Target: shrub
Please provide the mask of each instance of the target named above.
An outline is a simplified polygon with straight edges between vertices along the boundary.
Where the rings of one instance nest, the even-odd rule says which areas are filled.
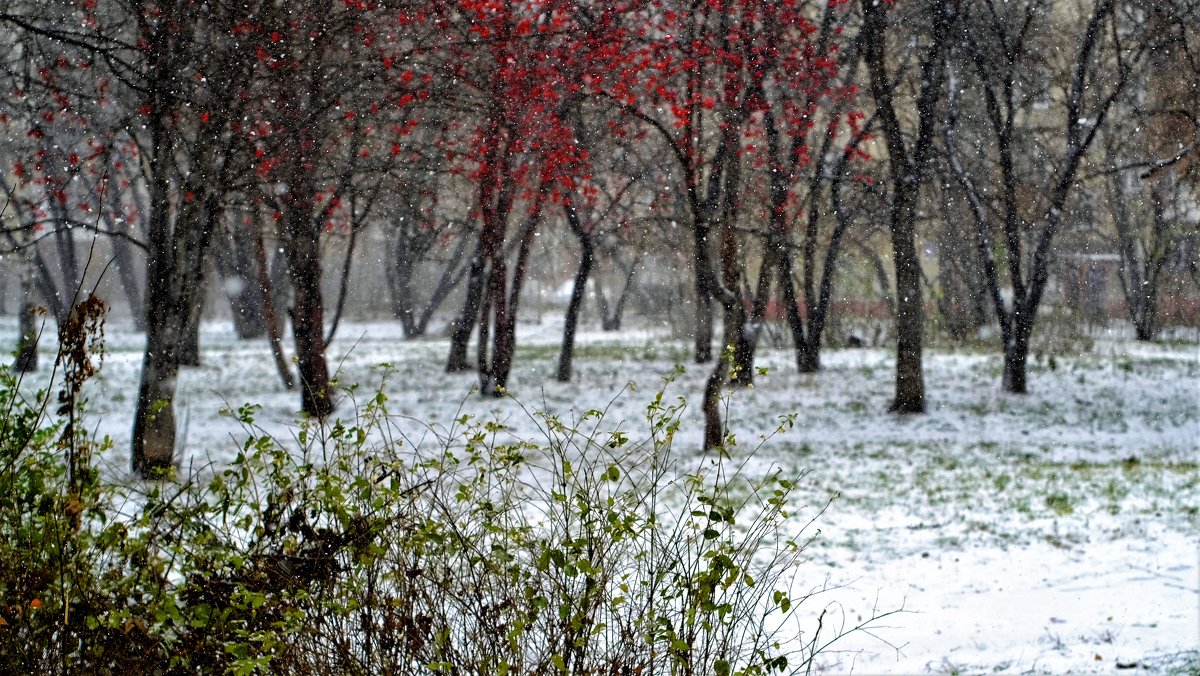
[[[462,415],[445,428],[391,415],[382,386],[361,402],[352,391],[353,416],[330,424],[302,421],[287,444],[255,427],[255,405],[225,412],[244,424],[247,438],[232,463],[197,477],[132,486],[102,480],[89,464],[90,455],[111,450],[86,439],[83,425],[46,424],[38,401],[26,403],[9,374],[0,372],[0,403],[4,403],[0,512],[0,671],[215,673],[681,673],[750,674],[805,670],[830,639],[818,623],[809,634],[777,632],[802,601],[791,597],[791,577],[805,544],[789,510],[799,477],[777,472],[752,480],[723,451],[686,460],[672,450],[684,400],[668,403],[664,387],[647,407],[648,431],[640,442],[596,409],[568,421],[536,411],[542,438],[518,439],[502,424]],[[78,463],[81,481],[71,482],[70,462]]]

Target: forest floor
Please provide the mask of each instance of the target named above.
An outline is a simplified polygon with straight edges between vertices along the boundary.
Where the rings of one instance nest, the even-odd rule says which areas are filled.
[[[821,530],[797,572],[794,592],[817,592],[800,607],[801,629],[826,610],[825,626],[852,626],[876,613],[903,610],[834,644],[821,664],[830,673],[1115,673],[1200,673],[1200,350],[1195,344],[1142,345],[1101,336],[1076,353],[1031,357],[1029,396],[1002,395],[998,387],[1002,360],[993,351],[928,349],[925,361],[930,413],[906,418],[887,414],[894,360],[887,349],[829,349],[818,375],[797,374],[790,349],[760,348],[759,364],[769,372],[729,398],[730,422],[740,444],[732,453],[748,475],[807,470],[800,496],[809,507],[801,525],[832,497],[838,496],[810,528]],[[675,449],[692,454],[700,439],[699,396],[709,367],[690,366],[688,345],[663,330],[638,328],[611,335],[588,329],[579,336],[574,383],[554,383],[561,320],[521,325],[510,399],[486,400],[473,395],[474,374],[444,374],[445,338],[402,341],[395,323],[344,323],[329,353],[341,385],[386,389],[391,412],[429,423],[448,423],[463,412],[500,419],[521,435],[539,435],[531,410],[544,410],[568,419],[592,408],[608,409],[606,421],[621,421],[632,437],[645,428],[645,406],[678,363],[688,367],[668,388],[668,398],[689,398]],[[219,409],[251,402],[263,405],[257,419],[267,430],[288,439],[297,413],[299,394],[282,389],[264,341],[238,342],[225,322],[204,326],[202,366],[181,373],[177,409],[184,471],[220,466],[236,454],[243,431]],[[116,320],[108,326],[102,368],[87,390],[95,433],[112,437],[114,448],[100,461],[109,475],[127,477],[130,425],[144,338]],[[794,430],[770,437],[782,414],[796,413]],[[17,335],[11,318],[2,318],[0,336]],[[41,372],[27,378],[31,387],[49,375],[48,356]],[[354,398],[347,395],[337,414],[352,415]],[[385,382],[379,363],[391,365]]]

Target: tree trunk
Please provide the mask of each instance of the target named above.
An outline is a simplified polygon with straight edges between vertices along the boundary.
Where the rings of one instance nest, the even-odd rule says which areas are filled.
[[[173,405],[178,367],[173,356],[163,351],[170,339],[163,335],[163,331],[150,328],[156,324],[153,320],[148,323],[148,335],[153,331],[154,337],[148,339],[135,413],[132,463],[134,471],[145,477],[152,477],[168,470],[174,464],[175,420]]]
[[[1021,339],[1016,337],[1004,346],[1002,389],[1007,392],[1017,394],[1027,394],[1027,369],[1028,343],[1027,339]]]
[[[634,259],[624,270],[625,274],[621,288],[614,304],[610,305],[604,295],[600,281],[600,277],[596,278],[595,286],[600,309],[602,330],[608,332],[620,331],[623,319],[623,314],[627,306],[629,295],[633,287],[633,279],[638,268],[639,259]],[[619,270],[621,266],[614,263],[613,267]],[[612,260],[616,260],[616,252],[612,253]]]
[[[359,230],[358,226],[352,225],[340,277],[339,291],[330,328],[325,338],[326,344],[331,343],[335,335],[343,314],[348,293],[355,247]]]
[[[566,311],[562,344],[556,378],[560,382],[569,382],[571,378],[575,339],[579,318],[586,295],[586,287],[594,259],[593,249],[589,240],[581,240],[582,252],[580,263],[575,279],[570,300]]]
[[[184,331],[194,306],[199,302],[198,293],[203,264],[212,231],[205,227],[202,210],[186,205],[178,212],[172,233],[166,171],[157,171],[153,185],[147,279],[147,342],[135,411],[131,457],[132,469],[144,476],[151,476],[169,469],[174,464],[175,434],[174,398]]]
[[[713,300],[707,289],[706,285],[697,279],[696,288],[696,296],[694,309],[696,326],[695,327],[694,361],[698,364],[706,363],[712,360],[712,346],[714,315]]]
[[[404,334],[407,339],[417,336],[417,326],[416,301],[412,287],[411,280],[416,263],[408,257],[402,240],[398,239],[393,256],[394,263],[389,268],[389,288],[392,298],[392,316],[399,320]]]
[[[896,394],[889,411],[899,413],[925,413],[925,393],[922,360],[924,312],[920,279],[919,262],[915,245],[915,233],[910,219],[906,227],[893,227],[893,243],[897,283],[896,313],[897,349]]]
[[[35,372],[38,366],[38,340],[40,328],[37,319],[39,312],[33,298],[36,292],[36,283],[32,263],[29,259],[30,252],[26,251],[22,267],[20,280],[22,302],[19,319],[19,340],[13,370],[20,373]]]
[[[263,337],[267,332],[263,307],[263,296],[258,280],[254,236],[249,232],[252,226],[242,227],[234,226],[233,232],[219,239],[220,246],[214,258],[215,268],[222,281],[229,302],[236,335],[242,340],[251,340]]]
[[[575,277],[570,300],[565,315],[563,338],[556,376],[557,382],[567,382],[571,381],[575,338],[579,318],[586,295],[586,289],[594,261],[594,247],[591,234],[585,231],[572,204],[568,202],[565,206],[570,226],[579,239],[581,250],[580,262]]]
[[[723,446],[725,435],[725,429],[720,410],[720,393],[728,371],[728,364],[725,359],[719,359],[712,372],[706,381],[703,398],[702,407],[705,422],[703,448],[707,451]]]
[[[271,262],[269,268],[269,291],[271,295],[271,301],[276,311],[276,317],[281,323],[282,332],[282,316],[279,312],[290,307],[292,293],[289,268],[287,255],[282,248],[277,248],[270,258]],[[263,239],[265,233],[260,229],[258,236]]]
[[[742,306],[740,294],[723,303],[724,328],[723,337],[726,347],[717,359],[715,366],[706,382],[702,407],[705,421],[704,450],[710,450],[723,446],[727,430],[721,412],[721,396],[727,383],[732,379],[739,386],[750,385],[749,372],[751,367],[745,360],[747,356],[746,314]]]
[[[1155,312],[1156,308],[1151,307],[1144,310],[1142,317],[1135,324],[1135,336],[1138,341],[1147,342],[1152,342],[1157,339],[1158,331],[1157,323],[1155,320]]]
[[[886,8],[874,0],[862,0],[863,15],[862,44],[877,115],[880,120],[888,155],[891,185],[891,201],[890,226],[896,282],[896,314],[897,348],[896,393],[889,410],[898,413],[923,413],[925,409],[925,393],[922,365],[924,315],[919,257],[916,246],[916,211],[933,135],[938,102],[941,95],[944,66],[942,55],[949,38],[951,21],[957,10],[957,2],[938,3],[927,52],[922,56],[920,86],[916,102],[918,116],[916,137],[910,151],[896,111],[893,96],[896,85],[886,64]]]
[[[207,260],[200,262],[199,276],[196,281],[196,286],[193,292],[194,300],[189,307],[182,332],[178,355],[180,366],[197,367],[201,365],[200,348],[200,332],[207,292]]]
[[[470,366],[466,355],[471,335],[480,318],[480,310],[483,299],[486,263],[482,251],[477,251],[473,256],[468,275],[468,282],[462,311],[453,324],[449,357],[446,368],[446,372],[460,372],[468,370]]]
[[[723,307],[723,349],[715,367],[706,383],[703,406],[705,417],[705,451],[723,446],[726,434],[726,427],[720,413],[720,398],[725,385],[732,379],[737,386],[749,386],[752,381],[755,334],[754,327],[747,327],[747,314],[741,284],[745,271],[735,227],[739,205],[735,191],[740,187],[740,163],[730,155],[728,160],[721,164],[720,180],[723,186],[720,203],[720,246],[719,250],[721,279],[717,281],[708,267],[707,284],[713,295],[717,295]],[[721,146],[732,147],[735,134],[740,130],[740,124],[728,120]],[[760,275],[760,283],[767,279],[767,275]]]
[[[145,307],[142,295],[140,283],[134,261],[133,246],[121,236],[111,238],[113,256],[117,270],[129,307],[135,329],[139,331],[145,331]],[[109,228],[119,232],[128,233],[129,229],[122,219],[117,219],[109,222]]]
[[[520,281],[523,266],[519,262],[515,270],[511,293],[507,288],[507,266],[498,264],[493,267],[493,277],[500,280],[498,284],[493,286],[491,291],[494,322],[494,340],[490,361],[486,370],[481,370],[481,395],[486,396],[499,397],[504,394],[514,357],[516,312],[515,299],[519,295]]]
[[[269,274],[266,254],[261,229],[257,229],[251,236],[258,278],[257,289],[261,298],[263,321],[277,371],[286,389],[290,390],[295,388],[295,381],[287,361],[282,344],[278,315],[274,299],[273,287]]]
[[[323,302],[320,289],[321,269],[318,232],[307,207],[308,201],[297,197],[313,191],[298,192],[285,216],[285,248],[293,291],[293,303],[291,314],[301,388],[302,412],[317,418],[326,418],[333,410],[328,369],[325,354]]]
[[[796,290],[790,253],[785,253],[780,256],[779,275],[779,282],[782,292],[787,320],[795,351],[798,371],[802,373],[814,373],[820,369],[819,356],[820,342],[811,340],[806,334],[805,322],[800,312]]]

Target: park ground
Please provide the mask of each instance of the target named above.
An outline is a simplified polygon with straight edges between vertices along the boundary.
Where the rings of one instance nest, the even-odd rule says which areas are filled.
[[[824,611],[826,626],[849,628],[876,614],[898,611],[833,645],[820,663],[829,673],[1200,673],[1200,350],[1194,342],[1143,344],[1104,331],[1030,358],[1030,395],[1000,393],[1000,355],[985,348],[928,349],[925,361],[930,413],[902,418],[885,413],[892,386],[893,355],[882,348],[827,349],[820,374],[798,375],[789,349],[763,346],[758,363],[767,373],[728,400],[730,427],[738,442],[731,457],[746,475],[805,471],[796,526],[816,535],[792,581],[794,594],[812,592],[795,618],[802,632]],[[570,419],[591,408],[607,409],[605,421],[636,436],[645,429],[645,405],[680,363],[686,367],[667,387],[668,400],[689,399],[675,447],[683,461],[700,455],[699,393],[708,368],[688,364],[688,343],[652,326],[611,334],[587,330],[579,336],[574,383],[553,382],[561,324],[549,319],[521,325],[510,399],[483,399],[473,394],[473,374],[444,374],[445,339],[402,340],[397,326],[385,322],[345,324],[329,352],[343,395],[337,415],[351,417],[358,396],[382,387],[392,413],[411,418],[414,443],[428,424],[445,425],[464,412],[503,421],[517,436],[538,437],[536,410]],[[178,409],[181,466],[186,472],[206,472],[231,460],[245,433],[220,409],[260,403],[259,423],[282,439],[293,429],[300,396],[281,387],[265,343],[237,341],[225,322],[203,328],[204,364],[180,375]],[[127,448],[144,338],[116,319],[108,325],[101,372],[88,386],[90,427],[114,442],[99,463],[112,478],[129,481]],[[26,387],[45,386],[48,357],[41,372],[26,377]],[[795,414],[792,430],[771,434],[787,414]]]

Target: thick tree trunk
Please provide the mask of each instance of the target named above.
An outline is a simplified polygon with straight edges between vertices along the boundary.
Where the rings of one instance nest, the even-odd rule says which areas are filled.
[[[1028,341],[1015,339],[1005,345],[1004,349],[1002,383],[1002,389],[1007,392],[1017,394],[1027,394],[1027,371]]]
[[[164,350],[166,339],[160,330],[154,340],[148,340],[147,355],[143,362],[142,375],[135,412],[135,424],[133,434],[134,453],[132,459],[133,469],[144,477],[152,477],[168,470],[173,466],[176,428],[173,404],[178,367],[173,357],[162,351],[151,353],[151,349]]]
[[[798,372],[803,373],[816,373],[820,368],[819,354],[820,350],[819,336],[814,340],[810,330],[806,332],[805,321],[800,312],[796,291],[791,256],[786,253],[780,256],[779,279],[786,311],[786,315],[795,350]]]
[[[712,343],[714,328],[714,277],[716,273],[713,269],[708,247],[709,223],[694,224],[693,261],[695,281],[694,287],[695,295],[694,313],[695,327],[694,361],[698,364],[706,363],[712,360]],[[697,213],[694,218],[703,219],[708,217]]]
[[[507,282],[507,266],[500,263],[493,264],[491,287],[489,291],[494,320],[494,341],[490,360],[485,368],[481,368],[481,395],[499,397],[505,393],[514,360],[516,344],[516,326],[520,294],[526,270],[530,241],[534,227],[532,225],[527,228],[513,272],[511,287]],[[481,347],[485,336],[481,331]]]
[[[175,434],[175,419],[173,404],[180,361],[180,351],[190,314],[197,303],[202,268],[212,231],[204,226],[202,211],[195,207],[181,209],[171,230],[166,180],[164,176],[153,188],[147,279],[147,343],[135,411],[131,460],[133,470],[147,477],[168,469],[174,464]]]
[[[922,361],[924,313],[920,280],[919,262],[915,245],[915,236],[911,217],[905,227],[893,227],[893,244],[896,270],[897,288],[896,308],[897,352],[896,391],[890,410],[897,413],[925,413],[925,392]]]
[[[720,409],[720,395],[728,370],[728,365],[725,359],[719,359],[712,372],[706,381],[703,397],[702,408],[705,422],[703,448],[707,451],[724,446],[725,430]]]
[[[712,346],[714,315],[714,304],[711,296],[703,283],[697,280],[696,289],[696,296],[694,308],[695,316],[695,328],[694,361],[698,364],[706,363],[712,360]]]
[[[706,280],[712,296],[718,296],[723,308],[723,349],[715,367],[706,384],[703,405],[705,417],[705,451],[724,445],[725,425],[720,412],[720,398],[725,385],[732,379],[737,386],[748,386],[752,383],[754,334],[753,328],[747,326],[746,300],[741,291],[741,284],[745,271],[735,227],[739,203],[735,193],[740,186],[740,163],[731,156],[725,156],[731,159],[720,165],[722,174],[719,178],[723,187],[720,204],[720,235],[719,248],[721,280],[715,279],[710,268]],[[728,120],[721,146],[732,147],[740,125]],[[760,282],[765,281],[766,275],[760,275]],[[706,251],[698,245],[697,252]],[[704,238],[698,238],[697,245],[701,243]]]
[[[741,304],[742,298],[738,295],[724,303],[724,328],[723,337],[726,347],[717,358],[716,363],[706,382],[702,407],[705,421],[704,450],[710,450],[723,446],[727,430],[721,411],[721,397],[726,385],[732,380],[739,386],[750,385],[749,373],[753,366],[745,359],[752,358],[752,354],[747,355],[746,314]]]
[[[917,135],[909,149],[896,110],[893,97],[895,86],[886,62],[886,8],[873,0],[862,0],[863,16],[862,43],[877,114],[880,120],[888,155],[891,185],[891,201],[890,226],[896,282],[896,317],[897,345],[896,394],[889,411],[899,413],[923,413],[925,409],[925,393],[922,364],[924,314],[919,259],[916,246],[916,212],[933,135],[938,102],[941,95],[944,66],[942,55],[949,38],[951,21],[957,10],[957,2],[940,3],[931,29],[930,42],[921,64],[920,90],[916,102],[918,116]]]
[[[323,305],[320,286],[321,270],[318,234],[303,200],[297,200],[288,211],[286,246],[288,265],[293,291],[293,303],[291,314],[301,390],[302,412],[317,418],[326,418],[333,410],[333,403],[329,387],[329,376],[325,353]]]
[[[1152,342],[1156,340],[1158,335],[1158,327],[1154,317],[1155,312],[1155,308],[1147,308],[1144,312],[1143,316],[1135,323],[1135,336],[1138,341],[1147,342]]]
[[[288,257],[282,248],[277,248],[270,258],[271,262],[268,270],[269,282],[269,291],[271,295],[271,301],[276,311],[276,317],[280,320],[282,329],[282,317],[281,310],[285,311],[291,304],[292,292],[288,262]],[[260,239],[264,236],[264,232],[260,230],[259,235]]]
[[[419,335],[417,331],[417,321],[416,301],[412,288],[411,281],[414,265],[404,254],[404,248],[401,244],[397,243],[394,259],[395,263],[391,266],[389,278],[389,288],[392,298],[392,315],[400,322],[405,338],[411,338]]]

